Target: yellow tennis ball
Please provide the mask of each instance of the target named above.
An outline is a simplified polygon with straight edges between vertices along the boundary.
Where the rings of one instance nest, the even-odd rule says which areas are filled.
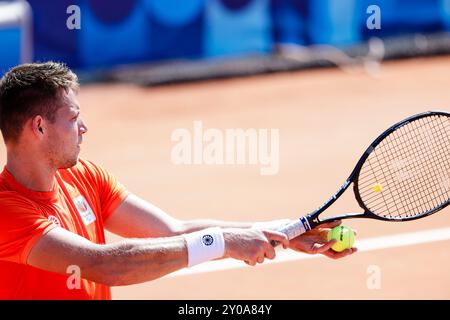
[[[382,191],[382,187],[381,184],[377,183],[372,186],[372,190],[377,193]]]
[[[345,249],[352,248],[353,245],[355,240],[355,235],[352,229],[348,227],[340,225],[330,230],[327,237],[328,241],[332,239],[336,239],[337,241],[332,247],[333,250],[337,252],[341,252],[345,250]]]

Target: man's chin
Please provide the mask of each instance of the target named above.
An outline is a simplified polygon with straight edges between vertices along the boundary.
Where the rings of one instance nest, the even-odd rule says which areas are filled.
[[[73,167],[78,164],[79,158],[78,156],[74,159],[66,160],[63,164],[59,166],[59,169],[68,169]]]

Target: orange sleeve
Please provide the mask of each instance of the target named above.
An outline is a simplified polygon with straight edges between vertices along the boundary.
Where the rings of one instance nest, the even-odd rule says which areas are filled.
[[[43,215],[39,211],[30,201],[14,192],[2,192],[0,195],[0,260],[4,260],[19,263],[26,264],[28,256],[34,244],[45,234],[57,226],[51,222]]]
[[[95,182],[97,189],[101,207],[103,221],[106,221],[107,219],[114,211],[125,199],[129,194],[125,187],[109,172],[104,168],[89,161],[80,159],[85,168],[89,170]]]

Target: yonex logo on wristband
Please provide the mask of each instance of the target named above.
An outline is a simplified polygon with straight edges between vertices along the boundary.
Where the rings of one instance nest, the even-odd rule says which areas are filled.
[[[202,242],[207,246],[209,246],[213,244],[214,240],[214,239],[211,235],[207,234],[202,237]]]

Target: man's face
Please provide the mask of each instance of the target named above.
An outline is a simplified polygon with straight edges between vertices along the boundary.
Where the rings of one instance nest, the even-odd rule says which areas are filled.
[[[59,169],[69,168],[77,164],[80,151],[80,145],[82,141],[82,135],[88,131],[80,116],[80,106],[73,91],[69,90],[67,93],[62,89],[59,102],[60,106],[56,113],[55,122],[48,124],[48,138],[45,144],[51,165]]]

